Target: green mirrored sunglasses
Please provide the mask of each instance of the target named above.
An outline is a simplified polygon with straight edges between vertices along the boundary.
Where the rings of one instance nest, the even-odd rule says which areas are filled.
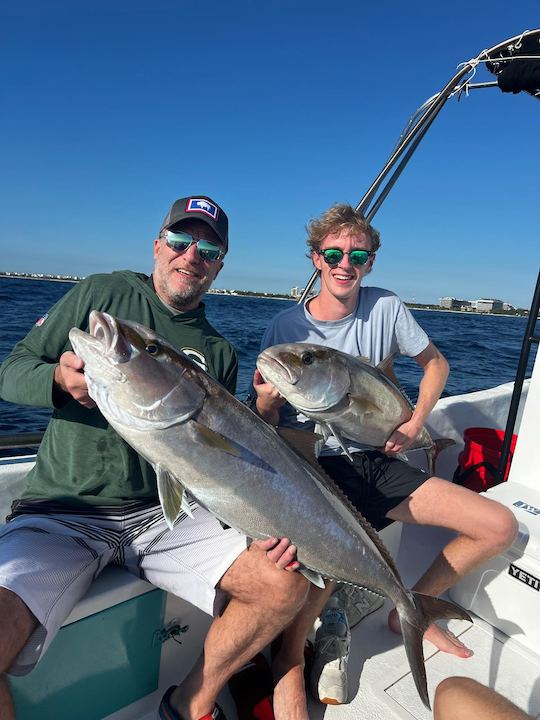
[[[370,256],[375,255],[375,251],[359,249],[354,249],[349,252],[345,252],[338,248],[329,248],[322,250],[318,250],[317,253],[322,256],[326,263],[332,266],[338,265],[343,259],[344,255],[348,255],[351,265],[356,266],[360,266],[366,264]]]
[[[184,232],[175,232],[167,231],[166,236],[166,244],[173,250],[181,254],[187,251],[191,245],[195,243],[200,258],[208,262],[215,262],[221,259],[224,254],[223,249],[219,246],[207,240],[199,239],[198,240],[188,233]]]

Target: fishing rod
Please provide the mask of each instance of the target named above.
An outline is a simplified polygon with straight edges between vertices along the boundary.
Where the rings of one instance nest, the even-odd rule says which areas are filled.
[[[386,163],[355,209],[371,222],[438,114],[447,101],[456,94],[460,97],[463,92],[490,87],[499,87],[504,92],[516,92],[525,91],[540,100],[540,28],[510,38],[489,49],[485,49],[475,58],[460,64],[460,68],[439,92],[427,100],[413,114]],[[488,70],[497,76],[497,81],[472,83],[477,66],[484,62]],[[304,303],[319,275],[318,270],[314,270],[297,303]],[[509,63],[515,63],[516,72],[510,72]]]

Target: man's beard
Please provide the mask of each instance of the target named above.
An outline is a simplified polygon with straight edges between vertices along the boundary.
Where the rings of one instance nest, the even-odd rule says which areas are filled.
[[[174,308],[180,311],[182,311],[184,307],[188,306],[196,302],[199,302],[205,291],[204,289],[201,293],[201,288],[186,288],[183,290],[174,292],[169,298],[169,304]]]
[[[196,303],[198,305],[212,283],[211,279],[207,279],[203,284],[197,283],[194,285],[185,287],[180,289],[176,288],[173,289],[169,287],[167,288],[168,294],[167,302],[170,306],[179,311],[184,311],[185,306],[190,306]]]

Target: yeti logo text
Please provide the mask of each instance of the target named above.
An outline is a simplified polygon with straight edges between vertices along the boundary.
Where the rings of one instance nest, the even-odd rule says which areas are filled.
[[[206,200],[201,198],[190,198],[187,204],[186,212],[198,212],[206,214],[210,217],[215,221],[217,221],[219,210],[217,206]]]
[[[508,572],[511,576],[529,586],[537,591],[540,591],[540,580],[534,576],[528,573],[514,565],[510,563]]]
[[[540,508],[530,505],[523,501],[519,500],[515,502],[514,501],[513,505],[533,515],[540,515]]]

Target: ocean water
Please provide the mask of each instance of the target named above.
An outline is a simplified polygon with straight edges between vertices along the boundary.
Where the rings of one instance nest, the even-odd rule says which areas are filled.
[[[455,395],[484,389],[514,380],[526,325],[526,318],[425,311],[412,311],[415,318],[450,362],[451,373],[443,395]],[[289,307],[291,301],[235,296],[207,295],[205,301],[210,322],[237,348],[240,367],[236,394],[241,399],[245,398],[250,385],[262,335],[273,316],[282,309]],[[4,359],[18,340],[22,339],[38,318],[45,314],[59,298],[72,287],[71,283],[9,278],[0,278],[0,362]],[[44,430],[51,411],[11,404],[0,400],[0,434]],[[422,373],[415,362],[407,358],[398,358],[395,364],[396,373],[406,393],[415,402]],[[536,349],[534,348],[529,359],[528,377],[531,373]]]

